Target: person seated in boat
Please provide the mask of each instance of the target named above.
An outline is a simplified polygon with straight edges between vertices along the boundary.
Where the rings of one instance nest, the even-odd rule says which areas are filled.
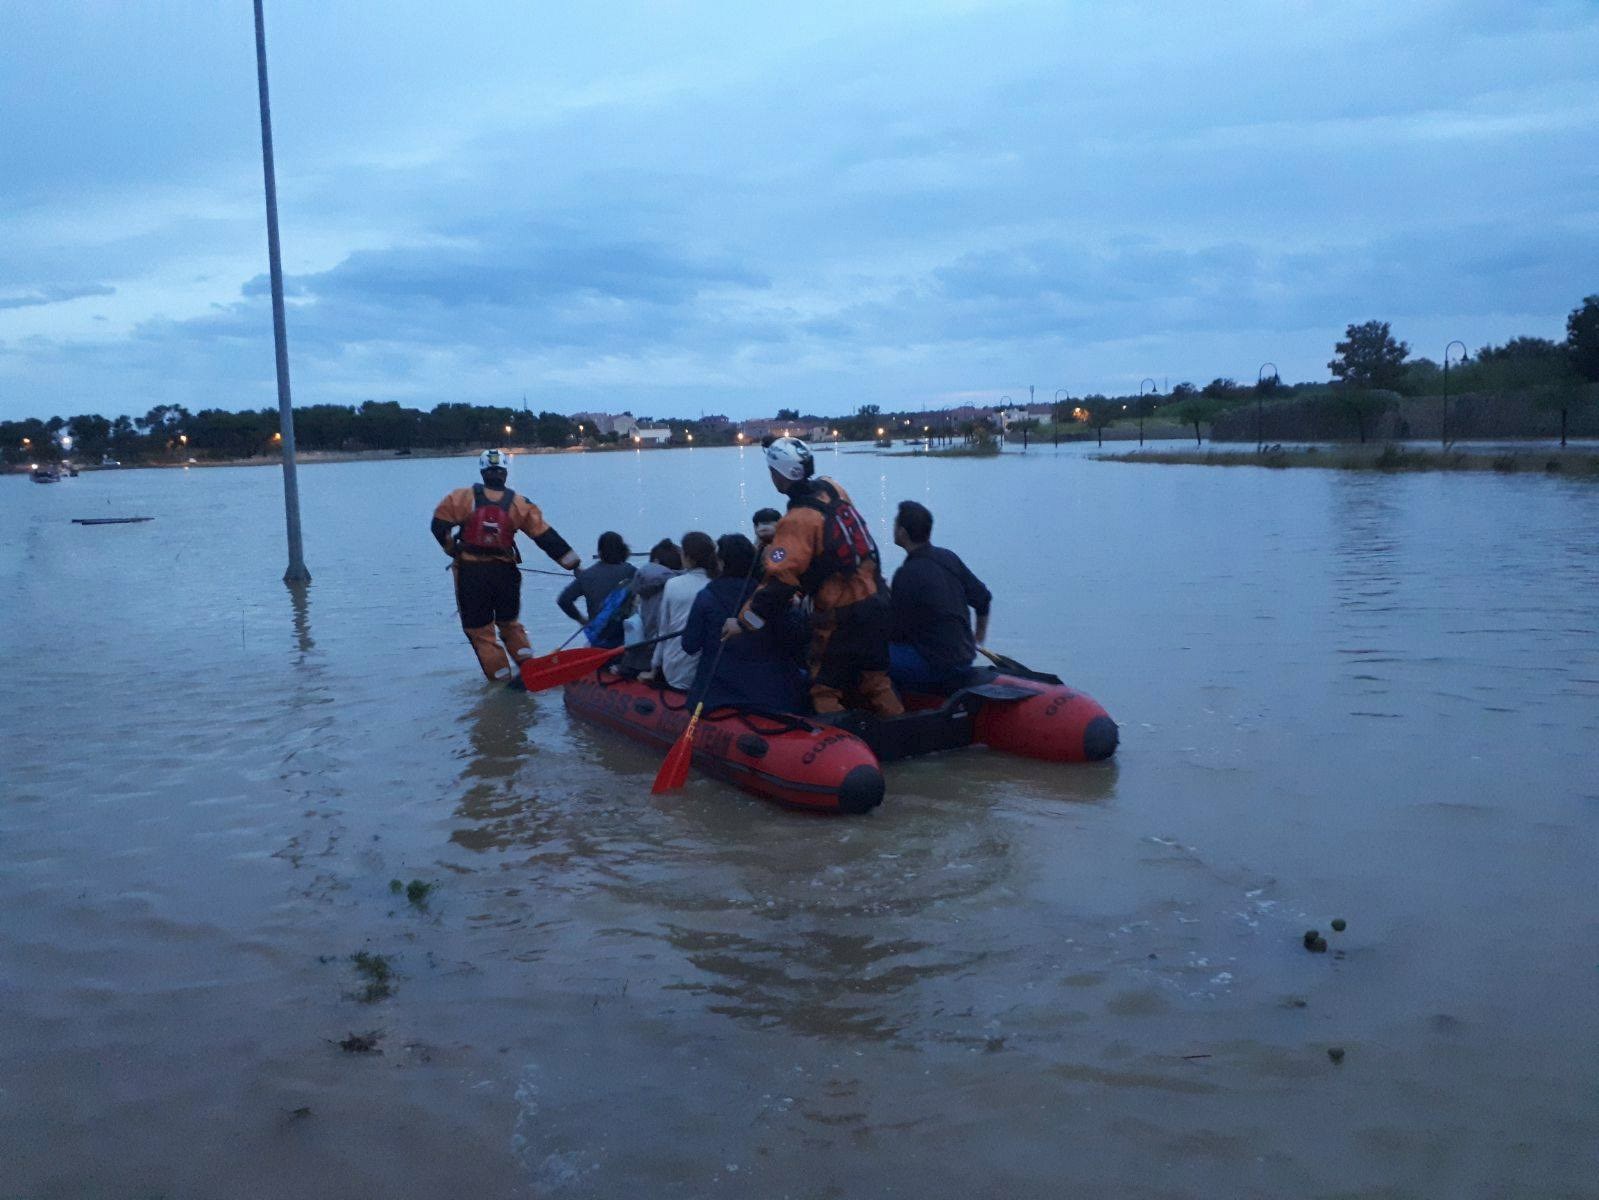
[[[889,608],[881,586],[879,554],[866,523],[842,488],[833,480],[816,476],[813,453],[800,438],[782,437],[765,441],[765,454],[773,486],[788,498],[788,506],[762,559],[765,570],[763,582],[737,616],[724,627],[730,638],[758,629],[788,613],[796,594],[810,597],[813,607],[808,657],[811,701],[817,714],[835,714],[856,706],[867,707],[879,716],[899,716],[904,710],[888,677]]]
[[[766,507],[755,511],[752,520],[755,537],[755,547],[758,556],[762,555],[774,538],[781,515],[775,508]],[[755,576],[758,581],[764,577],[764,565],[758,560]]]
[[[575,578],[558,596],[557,603],[562,612],[581,625],[593,624],[609,603],[610,615],[590,633],[591,645],[602,648],[613,648],[623,644],[623,601],[637,569],[628,561],[630,550],[621,535],[613,531],[607,531],[599,536],[597,547],[599,562],[577,572]],[[586,613],[578,609],[576,602],[580,597],[585,603]]]
[[[766,507],[756,511],[752,519],[755,536],[755,546],[757,553],[763,552],[772,542],[782,515],[777,509]]]
[[[730,639],[725,647],[718,647],[726,620],[735,617],[759,585],[753,573],[757,558],[757,547],[743,534],[729,533],[716,541],[719,574],[694,597],[682,638],[682,650],[699,658],[689,702],[703,701],[707,710],[730,707],[789,713],[808,708],[805,675],[801,666],[804,647],[802,626],[793,611],[766,623],[760,630]]]
[[[648,562],[638,569],[631,583],[631,612],[625,620],[626,640],[630,647],[618,663],[618,672],[629,677],[635,677],[651,668],[654,647],[633,648],[631,644],[652,639],[662,632],[659,620],[662,593],[666,583],[682,570],[682,557],[678,546],[670,539],[663,539],[650,549]]]
[[[981,642],[985,642],[993,597],[988,589],[954,552],[930,543],[934,517],[924,505],[907,499],[899,504],[894,527],[894,543],[906,551],[906,559],[894,575],[891,588],[893,634],[889,649],[891,678],[901,690],[951,690],[963,683]],[[975,631],[968,610],[975,615]]]
[[[668,634],[684,628],[695,597],[717,574],[716,547],[709,535],[701,531],[691,531],[683,536],[680,546],[685,570],[665,583],[662,593],[659,618],[661,632]],[[652,676],[675,690],[686,691],[692,686],[698,663],[698,655],[687,652],[681,644],[681,637],[658,642],[654,648]]]
[[[514,688],[522,686],[511,665],[532,655],[525,630],[519,620],[521,585],[515,536],[520,531],[561,567],[575,571],[582,560],[547,522],[537,505],[506,487],[512,455],[503,449],[484,450],[478,459],[482,483],[450,492],[436,507],[429,530],[444,551],[452,557],[457,606],[461,623],[485,676],[492,681],[506,681]]]

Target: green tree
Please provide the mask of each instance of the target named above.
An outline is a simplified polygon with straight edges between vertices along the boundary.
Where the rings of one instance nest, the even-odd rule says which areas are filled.
[[[1170,410],[1173,417],[1181,424],[1194,426],[1196,435],[1196,445],[1201,444],[1201,424],[1211,422],[1222,405],[1217,399],[1206,397],[1192,397],[1180,401]],[[1178,394],[1174,388],[1173,395]]]
[[[1121,406],[1102,394],[1091,394],[1083,398],[1080,406],[1088,413],[1088,423],[1096,432],[1099,445],[1103,446],[1103,432],[1106,427],[1122,414]]]
[[[576,424],[557,412],[540,411],[535,431],[535,440],[540,446],[553,447],[566,446],[577,437]]]
[[[1408,345],[1393,338],[1389,323],[1373,320],[1359,325],[1351,324],[1346,328],[1346,339],[1335,344],[1336,357],[1328,364],[1333,375],[1354,389],[1393,389],[1403,380],[1403,364],[1409,353]]]
[[[776,419],[780,421],[790,421],[797,422],[801,419],[800,414],[798,409],[780,408],[776,414]]]
[[[1590,382],[1599,382],[1599,295],[1590,295],[1568,315],[1566,346],[1573,367],[1579,376]]]
[[[69,418],[68,426],[74,442],[73,451],[79,458],[100,457],[108,450],[112,427],[112,422],[98,414],[85,414]]]
[[[1201,394],[1206,397],[1219,400],[1225,400],[1233,397],[1239,390],[1235,381],[1229,378],[1217,377],[1201,389]]]
[[[1352,418],[1356,424],[1360,443],[1366,443],[1370,424],[1383,413],[1394,407],[1399,398],[1398,394],[1390,390],[1372,389],[1356,389],[1345,387],[1334,396],[1337,407]]]

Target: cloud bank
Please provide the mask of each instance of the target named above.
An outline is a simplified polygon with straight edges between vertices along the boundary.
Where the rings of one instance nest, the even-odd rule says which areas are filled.
[[[1599,154],[1599,13],[1589,4],[1239,4],[1226,16],[1144,5],[824,5],[790,13],[629,5],[552,16],[494,4],[364,10],[272,0],[268,20],[294,386],[298,401],[529,402],[539,407],[752,415],[795,404],[822,411],[929,405],[1026,390],[1135,390],[1139,379],[1249,378],[1269,358],[1287,378],[1320,378],[1344,324],[1376,317],[1435,359],[1454,336],[1474,346],[1520,333],[1559,336],[1566,311],[1599,286],[1594,164]],[[0,165],[0,208],[11,242],[0,262],[0,414],[141,411],[159,402],[251,408],[274,402],[249,13],[187,13],[183,29],[147,9],[67,4],[9,15],[23,53],[0,66]]]

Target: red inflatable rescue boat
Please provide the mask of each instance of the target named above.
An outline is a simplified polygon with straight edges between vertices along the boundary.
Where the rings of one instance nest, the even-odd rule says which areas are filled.
[[[705,713],[695,736],[693,762],[702,772],[789,807],[822,812],[864,813],[881,803],[885,789],[880,763],[979,744],[1004,752],[1055,763],[1097,762],[1113,755],[1120,736],[1115,722],[1093,698],[1065,686],[1057,677],[1031,671],[1007,658],[1003,670],[973,670],[966,685],[948,695],[906,694],[907,714],[886,720],[859,713],[838,714],[825,720],[724,708]],[[572,714],[666,751],[686,727],[689,714],[684,694],[602,671],[565,686],[565,704]]]
[[[863,813],[882,803],[885,783],[876,757],[868,746],[853,733],[796,716],[766,714],[725,708],[703,713],[694,738],[693,765],[704,773],[791,808],[822,812]],[[565,705],[572,714],[666,751],[684,731],[690,715],[682,693],[601,671],[565,686]]]

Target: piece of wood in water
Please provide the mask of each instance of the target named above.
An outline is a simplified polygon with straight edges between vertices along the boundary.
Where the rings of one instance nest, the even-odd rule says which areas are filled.
[[[72,523],[83,525],[101,525],[148,522],[155,518],[142,515],[132,517],[94,518],[73,518]]]

